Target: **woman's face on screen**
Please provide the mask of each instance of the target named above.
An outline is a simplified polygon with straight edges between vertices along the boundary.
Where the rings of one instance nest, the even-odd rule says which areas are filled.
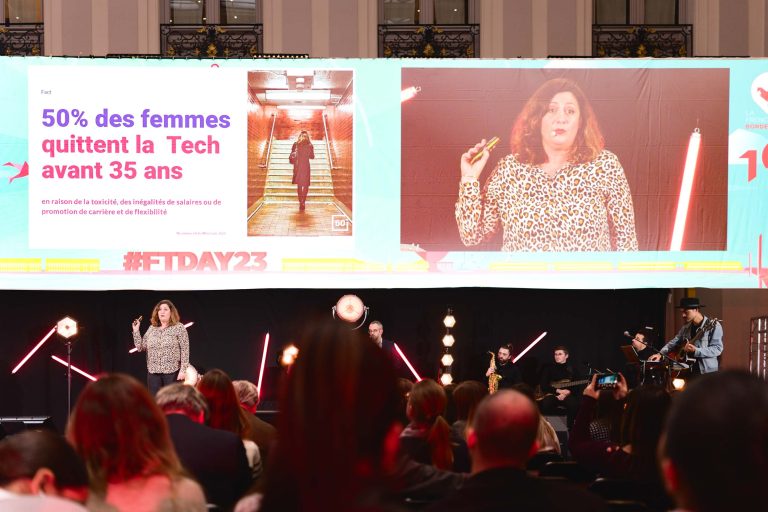
[[[542,143],[545,148],[562,149],[568,149],[572,147],[577,136],[580,124],[580,109],[576,97],[570,92],[560,92],[553,96],[541,122]]]
[[[158,317],[161,323],[167,323],[170,319],[171,314],[170,307],[164,303],[159,306],[157,311]]]

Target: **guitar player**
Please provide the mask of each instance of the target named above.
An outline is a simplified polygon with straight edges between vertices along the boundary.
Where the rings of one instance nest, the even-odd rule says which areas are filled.
[[[554,362],[547,365],[542,369],[540,382],[541,390],[545,395],[538,403],[542,414],[547,415],[562,415],[565,407],[568,428],[571,428],[581,401],[581,392],[584,386],[577,387],[554,387],[553,383],[561,381],[574,381],[579,380],[579,376],[571,365],[567,363],[569,355],[568,349],[564,346],[560,345],[553,348]]]
[[[701,313],[700,309],[704,307],[696,297],[685,297],[680,300],[678,308],[682,310],[682,318],[686,322],[675,337],[663,346],[659,352],[671,356],[677,354],[684,355],[693,360],[691,366],[692,376],[719,371],[718,357],[723,352],[723,331],[722,326],[719,322],[711,320]],[[653,362],[660,360],[661,355],[655,354],[648,359]],[[694,340],[692,344],[689,340]]]

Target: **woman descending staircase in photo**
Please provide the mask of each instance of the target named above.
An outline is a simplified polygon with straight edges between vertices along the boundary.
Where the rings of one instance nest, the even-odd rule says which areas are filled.
[[[292,183],[297,185],[297,190],[299,205],[299,211],[304,211],[310,183],[311,172],[309,160],[315,158],[313,146],[307,131],[302,131],[297,140],[293,145],[290,153],[289,160],[293,165],[293,176]]]

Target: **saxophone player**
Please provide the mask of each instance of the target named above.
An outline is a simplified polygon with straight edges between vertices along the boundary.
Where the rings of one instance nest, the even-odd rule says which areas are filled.
[[[486,373],[486,377],[490,377],[495,374],[501,377],[498,381],[498,388],[501,389],[513,387],[514,385],[522,382],[522,376],[520,370],[512,361],[512,343],[499,346],[495,360],[495,365],[491,364]]]

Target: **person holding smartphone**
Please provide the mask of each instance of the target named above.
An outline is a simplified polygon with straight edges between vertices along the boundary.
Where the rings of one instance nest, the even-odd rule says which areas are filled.
[[[671,403],[671,396],[664,387],[649,385],[637,387],[630,392],[623,373],[604,375],[593,375],[590,384],[584,389],[581,404],[569,440],[569,446],[574,457],[581,466],[606,478],[628,480],[634,483],[635,499],[646,503],[651,510],[670,510],[673,504],[662,483],[658,469],[657,447]],[[624,404],[619,442],[591,439],[588,426],[594,418],[598,401],[604,393],[610,393],[620,406]]]

